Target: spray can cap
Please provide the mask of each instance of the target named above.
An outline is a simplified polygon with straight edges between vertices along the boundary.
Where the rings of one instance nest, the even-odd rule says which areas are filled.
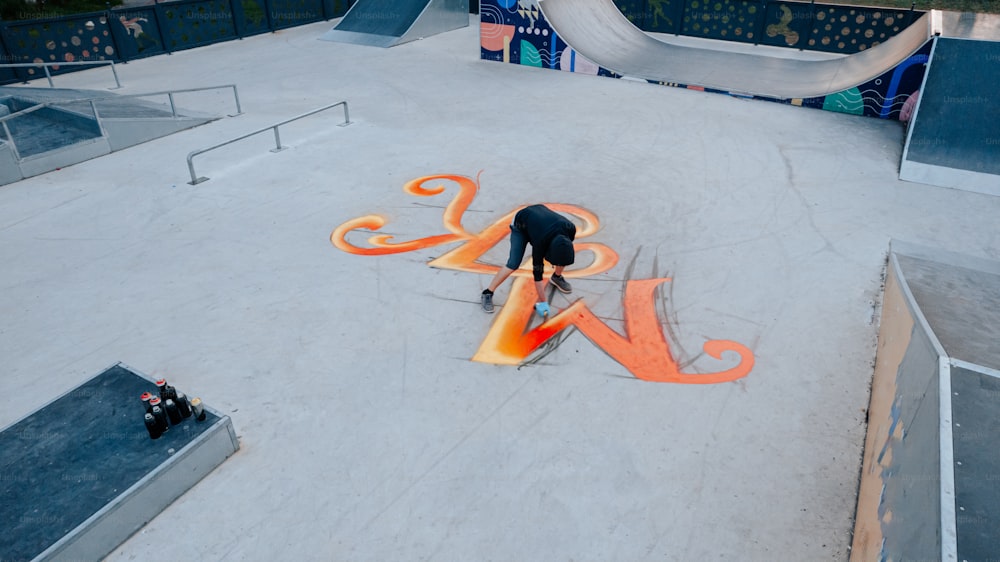
[[[156,386],[161,388],[165,386],[166,386],[166,382],[165,378],[160,378],[162,379],[159,379],[155,382]]]
[[[162,402],[161,401],[160,397],[156,396],[152,396],[149,401],[150,406],[154,406],[158,405]]]
[[[141,396],[141,401],[146,402],[150,401],[153,395],[149,392],[143,392]]]

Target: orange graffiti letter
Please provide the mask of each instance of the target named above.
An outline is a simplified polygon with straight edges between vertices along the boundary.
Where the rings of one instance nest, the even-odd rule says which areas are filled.
[[[536,297],[530,281],[524,277],[516,279],[509,298],[487,336],[474,356],[473,361],[513,365],[521,364],[532,353],[557,333],[571,326],[576,326],[587,338],[641,380],[693,384],[708,384],[732,381],[746,376],[753,367],[754,359],[752,352],[742,344],[725,340],[712,340],[704,343],[704,352],[718,360],[725,351],[732,351],[740,355],[740,364],[721,372],[705,374],[682,373],[673,357],[656,315],[654,293],[657,286],[670,279],[651,279],[627,281],[624,298],[625,336],[621,336],[596,317],[580,299],[566,309],[530,331],[525,331],[530,322],[533,311],[532,305]]]

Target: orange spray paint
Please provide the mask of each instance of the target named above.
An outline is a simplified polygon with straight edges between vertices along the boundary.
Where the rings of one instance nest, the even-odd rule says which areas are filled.
[[[715,373],[683,373],[674,359],[656,313],[655,290],[670,278],[627,280],[623,298],[625,335],[621,335],[602,322],[581,299],[529,331],[536,295],[529,272],[522,269],[515,272],[510,295],[474,356],[474,361],[505,365],[522,365],[534,352],[562,330],[575,326],[591,341],[638,378],[648,381],[699,384],[727,382],[746,376],[753,367],[754,357],[751,351],[740,343],[726,340],[710,340],[702,346],[706,354],[720,360],[726,351],[736,353],[741,359],[735,367]],[[348,233],[357,230],[379,231],[388,221],[379,215],[367,215],[350,220],[337,227],[331,235],[331,243],[340,250],[357,255],[387,255],[424,249],[455,242],[462,244],[428,263],[431,267],[492,275],[499,271],[499,266],[480,262],[482,256],[508,236],[510,223],[518,209],[509,212],[477,234],[470,234],[460,222],[478,190],[477,182],[468,177],[455,175],[433,175],[415,179],[404,185],[404,191],[415,196],[435,196],[445,191],[443,184],[427,189],[425,184],[441,180],[454,182],[460,189],[443,213],[443,226],[448,233],[402,242],[393,242],[392,236],[379,234],[368,238],[369,247],[359,247],[347,241]],[[563,272],[568,277],[581,278],[609,271],[618,263],[618,255],[610,248],[600,243],[574,242],[577,252],[589,252],[593,257],[588,266]],[[549,208],[577,218],[577,241],[599,231],[599,221],[593,213],[577,206],[549,202]]]

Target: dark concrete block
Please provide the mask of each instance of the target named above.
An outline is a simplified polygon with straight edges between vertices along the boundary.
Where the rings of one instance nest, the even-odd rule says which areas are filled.
[[[199,422],[189,417],[153,441],[144,426],[144,410],[139,396],[145,391],[156,392],[153,381],[119,364],[112,367],[0,432],[0,513],[0,560],[60,559],[98,559],[108,553],[239,448],[230,419],[206,407],[206,420]]]

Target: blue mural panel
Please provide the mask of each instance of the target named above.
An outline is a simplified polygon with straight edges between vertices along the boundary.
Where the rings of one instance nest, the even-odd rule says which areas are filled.
[[[41,62],[52,63],[86,61],[118,60],[118,55],[105,12],[48,19],[6,23],[4,42],[9,51],[12,62]],[[43,68],[31,68],[23,71],[24,79],[36,79],[45,75]],[[54,66],[49,68],[51,75],[80,70],[80,66]]]
[[[237,37],[233,14],[228,0],[192,0],[159,5],[160,23],[167,43],[166,48],[171,51],[195,47],[232,39]]]
[[[680,33],[681,27],[681,21],[685,7],[685,0],[615,0],[615,4],[627,19],[639,28],[645,31],[663,33]]]
[[[271,24],[274,29],[281,29],[319,21],[323,18],[323,0],[270,0],[270,13]]]
[[[137,7],[124,10],[111,11],[110,26],[119,48],[119,54],[121,58],[127,60],[160,54],[166,52],[160,35],[156,11],[152,8]]]
[[[758,39],[760,44],[775,46],[797,48],[805,48],[812,32],[815,11],[821,8],[815,5],[789,2],[777,2],[768,4],[763,15],[764,19],[763,32]]]
[[[876,46],[897,34],[921,16],[924,12],[911,12],[903,10],[867,8],[851,6],[817,5],[813,28],[804,49],[842,53],[854,53]]]
[[[267,0],[235,0],[240,8],[237,12],[236,18],[236,23],[241,35],[244,36],[254,35],[271,31],[271,26],[268,16],[269,9]]]
[[[690,0],[683,17],[682,34],[691,36],[732,41],[753,43],[759,41],[758,22],[762,16],[764,9],[761,2],[754,0]]]

